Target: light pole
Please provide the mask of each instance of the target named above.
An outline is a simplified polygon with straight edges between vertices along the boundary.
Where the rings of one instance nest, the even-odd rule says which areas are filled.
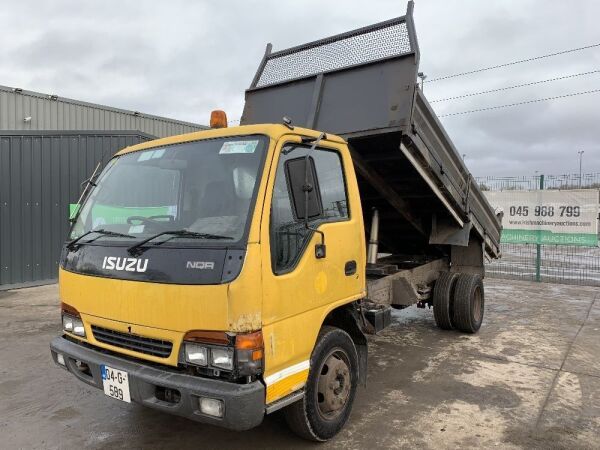
[[[579,186],[581,189],[582,185],[582,157],[584,152],[585,151],[581,150],[579,152],[578,150],[579,158]]]
[[[427,77],[427,75],[426,74],[422,72],[418,72],[418,77],[421,81],[421,89],[422,93],[424,89],[424,82]]]

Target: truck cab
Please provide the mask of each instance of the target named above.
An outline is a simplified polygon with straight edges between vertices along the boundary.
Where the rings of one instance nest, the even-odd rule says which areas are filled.
[[[107,370],[121,370],[128,378],[127,386],[116,383],[111,392],[119,399],[133,399],[162,410],[240,430],[259,425],[267,408],[278,407],[277,402],[300,390],[306,381],[318,333],[332,311],[366,297],[364,231],[361,205],[351,157],[343,138],[282,124],[216,129],[148,142],[124,149],[113,158],[94,181],[95,186],[75,218],[69,242],[63,251],[59,277],[65,335],[52,343],[52,357],[87,383],[104,388]],[[304,186],[307,166],[311,185],[308,214],[304,220]],[[359,345],[365,344],[353,323]],[[202,401],[213,406],[213,410],[202,408]]]

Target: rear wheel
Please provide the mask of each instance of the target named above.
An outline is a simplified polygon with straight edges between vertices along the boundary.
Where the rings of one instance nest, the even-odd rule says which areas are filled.
[[[474,333],[478,331],[481,325],[483,319],[485,302],[484,295],[484,288],[482,279],[479,275],[461,274],[458,278],[454,292],[453,323],[458,330],[468,333]]]
[[[291,429],[301,437],[314,441],[325,441],[336,435],[343,427],[349,416],[355,396],[359,373],[357,352],[351,337],[344,331],[334,327],[324,326],[320,333],[311,360],[309,375],[306,385],[304,398],[286,408],[285,413],[286,420]]]
[[[455,273],[443,272],[435,282],[433,293],[433,309],[435,321],[438,327],[442,329],[449,330],[453,329],[452,319],[453,317],[453,297],[455,285],[459,274]]]

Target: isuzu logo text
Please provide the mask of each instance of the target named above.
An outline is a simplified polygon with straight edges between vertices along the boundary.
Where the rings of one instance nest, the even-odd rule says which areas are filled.
[[[148,263],[148,259],[128,258],[121,257],[105,256],[103,261],[102,268],[108,270],[126,271],[133,272],[139,272],[141,273],[146,271]]]
[[[186,269],[201,269],[199,270],[208,269],[214,269],[214,262],[196,261],[187,261],[186,265]]]

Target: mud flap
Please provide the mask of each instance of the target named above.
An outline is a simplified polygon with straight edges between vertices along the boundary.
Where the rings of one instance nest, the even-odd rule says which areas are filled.
[[[367,343],[363,345],[356,345],[359,361],[359,384],[366,388],[367,386],[367,378],[368,356],[368,350]]]

